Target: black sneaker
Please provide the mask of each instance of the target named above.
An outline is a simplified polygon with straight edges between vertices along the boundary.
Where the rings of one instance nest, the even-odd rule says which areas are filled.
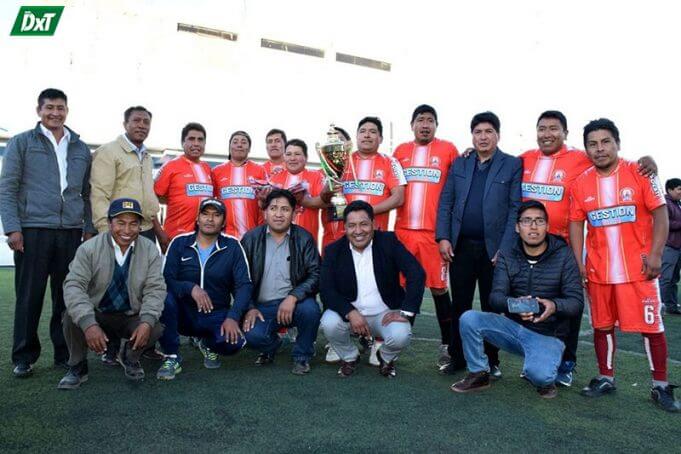
[[[593,378],[588,385],[581,390],[580,394],[587,397],[599,397],[608,394],[613,393],[616,389],[614,382],[605,378]]]
[[[675,315],[681,315],[681,307],[680,309],[678,305],[669,305],[665,307],[665,312],[666,314]]]
[[[678,387],[674,385],[667,385],[666,387],[656,386],[651,389],[651,397],[654,402],[660,407],[665,410],[669,412],[677,412],[681,411],[681,402],[674,400],[673,389]]]
[[[498,364],[490,367],[490,379],[494,381],[494,380],[498,380],[502,378],[502,373]]]
[[[348,361],[340,360],[340,367],[337,373],[341,378],[347,378],[351,376],[355,373],[359,363],[360,358],[359,357],[353,361]]]
[[[257,358],[255,362],[255,365],[260,366],[268,365],[273,363],[274,361],[274,355],[269,353],[260,353]]]
[[[66,375],[62,378],[58,384],[57,388],[59,389],[66,390],[77,389],[80,385],[88,380],[88,366],[87,361],[83,361],[75,366],[70,367]]]
[[[379,362],[379,373],[383,376],[389,378],[393,378],[396,376],[395,363],[394,365],[395,360],[394,359],[389,362],[387,362],[381,357],[380,350],[376,350],[376,355]]]
[[[454,375],[462,371],[466,370],[466,366],[465,363],[460,362],[452,361],[445,365],[439,368],[438,372],[443,375]]]
[[[13,372],[14,376],[18,378],[25,378],[30,377],[33,373],[32,365],[24,363],[19,363],[14,366]]]
[[[144,371],[139,360],[134,358],[132,355],[132,346],[130,342],[126,341],[121,348],[118,355],[118,362],[123,366],[125,375],[128,379],[137,381],[143,379],[145,375]]]

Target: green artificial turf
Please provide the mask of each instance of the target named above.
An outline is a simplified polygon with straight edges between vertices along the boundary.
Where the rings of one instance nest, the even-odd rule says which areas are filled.
[[[0,270],[0,415],[0,452],[252,452],[475,452],[604,451],[629,452],[679,452],[681,415],[668,414],[654,407],[649,398],[650,374],[639,336],[619,335],[617,366],[618,393],[592,401],[577,393],[597,371],[589,334],[583,336],[575,387],[561,390],[555,400],[540,399],[534,389],[518,377],[522,365],[518,358],[502,353],[501,362],[504,377],[489,390],[471,395],[455,395],[448,388],[457,377],[440,376],[436,371],[438,329],[431,299],[427,297],[414,329],[415,341],[399,360],[396,379],[389,380],[379,376],[376,369],[364,363],[351,379],[338,379],[335,366],[323,364],[324,339],[320,336],[310,375],[301,377],[290,374],[290,347],[285,347],[272,366],[260,368],[252,364],[257,354],[249,350],[224,360],[221,370],[203,370],[200,353],[188,345],[182,345],[183,371],[173,382],[160,382],[154,378],[158,363],[143,361],[148,378],[140,384],[126,381],[120,368],[105,368],[92,354],[90,360],[90,380],[77,391],[58,391],[55,386],[65,372],[52,368],[52,350],[46,330],[50,307],[47,303],[40,331],[44,349],[32,378],[18,380],[11,375],[10,355],[14,299],[12,270]],[[681,376],[681,317],[668,317],[666,324],[671,357],[670,374],[672,381]]]

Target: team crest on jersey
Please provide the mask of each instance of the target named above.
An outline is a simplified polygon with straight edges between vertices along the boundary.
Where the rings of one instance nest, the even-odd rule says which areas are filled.
[[[439,167],[440,163],[440,158],[437,156],[432,156],[430,160],[430,165],[433,167]]]
[[[629,202],[632,201],[634,192],[632,188],[626,187],[620,190],[620,195],[621,201],[625,202]]]
[[[565,171],[561,169],[555,171],[553,177],[553,181],[560,182],[562,182],[565,178]]]
[[[375,179],[383,179],[384,177],[384,173],[382,169],[377,169],[375,173]]]

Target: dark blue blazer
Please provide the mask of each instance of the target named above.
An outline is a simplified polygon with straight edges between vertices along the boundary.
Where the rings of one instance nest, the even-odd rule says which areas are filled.
[[[493,158],[484,188],[483,203],[483,212],[485,245],[490,260],[501,249],[513,248],[516,233],[515,228],[517,213],[521,200],[522,161],[497,149]],[[437,241],[447,239],[456,247],[462,225],[465,206],[471,186],[476,163],[477,154],[473,152],[467,158],[461,157],[457,158],[451,167],[444,187],[440,196],[437,216],[436,235]]]
[[[393,232],[375,231],[372,246],[373,268],[377,286],[382,299],[389,308],[394,310],[398,309],[419,314],[425,286],[425,272],[414,256],[406,249]],[[351,303],[357,300],[357,280],[349,240],[345,236],[325,247],[322,261],[320,283],[320,296],[324,307],[332,310],[344,317],[355,308]],[[406,290],[400,286],[400,272],[406,277]]]

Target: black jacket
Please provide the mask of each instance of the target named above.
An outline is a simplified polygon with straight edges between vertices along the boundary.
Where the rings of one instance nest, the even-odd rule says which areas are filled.
[[[418,313],[422,302],[425,283],[425,272],[413,255],[409,253],[393,232],[375,231],[372,246],[373,265],[377,286],[382,299],[389,308]],[[357,300],[357,280],[349,240],[344,237],[325,247],[321,270],[320,296],[325,307],[334,311],[344,317],[355,308],[351,303]],[[406,277],[406,292],[400,285],[400,272]]]
[[[554,235],[547,235],[548,247],[545,253],[535,265],[530,265],[525,257],[520,240],[509,250],[500,252],[494,273],[493,286],[489,301],[494,311],[505,313],[512,319],[526,328],[541,334],[565,339],[569,329],[569,318],[581,315],[584,304],[580,275],[574,255],[563,239]],[[507,297],[520,297],[528,295],[552,300],[556,305],[556,313],[542,323],[525,322],[516,314],[507,314]]]
[[[300,301],[309,297],[315,297],[319,288],[320,266],[320,256],[311,233],[293,223],[290,228],[289,242],[290,264],[290,277],[293,288],[289,294],[294,296]],[[264,270],[266,251],[266,239],[267,225],[261,225],[250,230],[243,236],[241,243],[245,251],[250,267],[251,279],[253,283],[253,302],[257,301]]]

